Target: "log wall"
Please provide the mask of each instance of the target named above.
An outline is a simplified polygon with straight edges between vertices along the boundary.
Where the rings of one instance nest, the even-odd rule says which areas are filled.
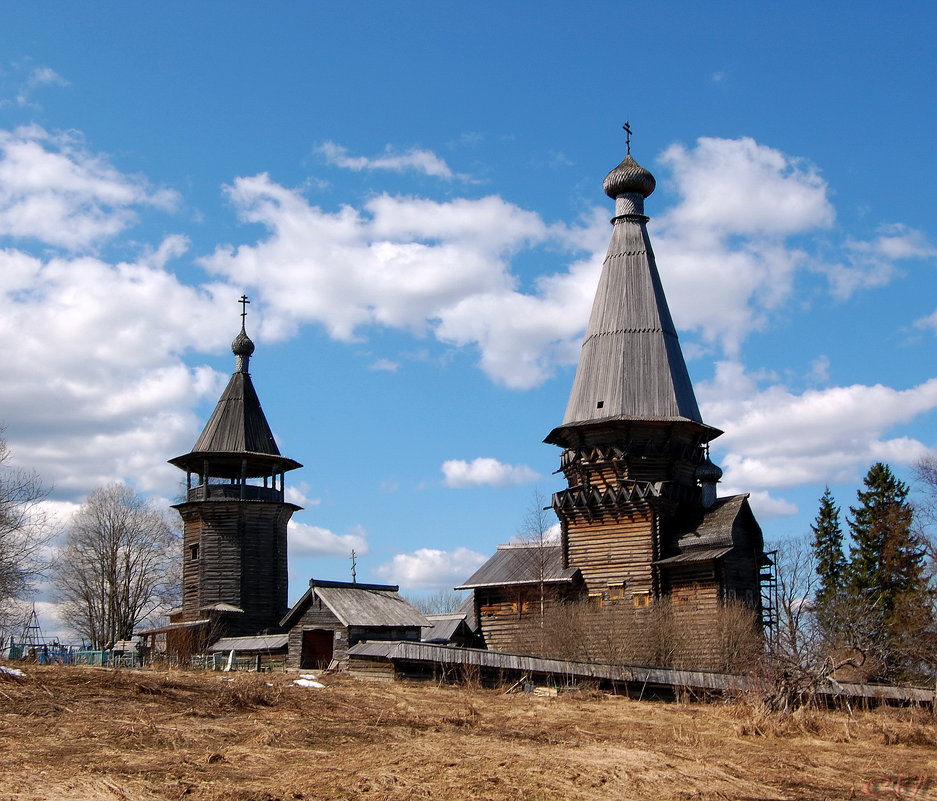
[[[181,504],[176,507],[183,520],[183,620],[193,620],[203,616],[199,609],[216,604],[227,604],[243,609],[245,614],[231,615],[221,636],[247,635],[278,630],[279,622],[288,609],[287,525],[295,506],[285,503],[223,501],[206,501]],[[193,546],[198,546],[197,556],[193,556]]]

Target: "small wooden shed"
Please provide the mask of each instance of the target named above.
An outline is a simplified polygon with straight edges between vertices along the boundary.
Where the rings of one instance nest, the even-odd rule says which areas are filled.
[[[399,586],[356,583],[311,579],[308,589],[281,621],[281,626],[288,634],[287,666],[303,669],[322,669],[345,661],[348,648],[359,642],[367,641],[408,640],[419,641],[422,628],[432,625],[423,615],[398,594]]]

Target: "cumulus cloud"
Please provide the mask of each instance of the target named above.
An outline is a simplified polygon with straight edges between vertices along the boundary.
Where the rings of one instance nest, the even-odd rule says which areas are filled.
[[[692,149],[675,143],[661,155],[680,200],[652,222],[654,244],[677,326],[699,332],[707,343],[718,345],[727,356],[734,357],[749,333],[764,327],[772,315],[790,299],[798,274],[807,271],[826,275],[832,296],[842,301],[858,290],[884,286],[898,274],[898,263],[907,259],[935,258],[937,251],[922,233],[902,224],[884,225],[870,241],[849,238],[833,246],[839,258],[826,257],[832,245],[815,240],[809,250],[803,236],[830,229],[836,219],[827,184],[814,165],[748,138],[730,139],[700,138]]]
[[[337,534],[328,529],[291,520],[288,526],[288,540],[291,557],[330,556],[347,556],[354,549],[359,556],[370,552],[365,530],[357,526],[345,534]]]
[[[285,499],[289,502],[305,508],[317,506],[321,504],[321,499],[311,497],[307,494],[310,488],[307,482],[301,481],[297,484],[287,485],[285,491]]]
[[[902,391],[878,384],[813,389],[797,394],[778,382],[763,387],[736,362],[719,363],[714,380],[698,385],[698,395],[706,422],[728,432],[712,444],[722,453],[721,465],[725,471],[723,486],[728,490],[777,488],[855,480],[855,475],[876,460],[910,465],[927,453],[926,445],[910,437],[886,437],[887,430],[937,408],[937,378]]]
[[[462,488],[487,485],[494,487],[506,487],[530,483],[540,478],[539,474],[528,466],[505,464],[493,458],[479,457],[470,462],[463,460],[448,460],[443,463],[442,470],[444,476],[443,485],[453,488]]]
[[[89,152],[76,134],[52,134],[33,124],[11,131],[0,131],[0,235],[34,239],[43,243],[75,251],[89,248],[121,232],[136,219],[135,207],[142,205],[170,209],[178,198],[173,191],[153,189],[142,179],[121,174],[101,156]]]
[[[184,285],[175,276],[158,267],[142,262],[112,264],[90,257],[40,259],[15,249],[0,250],[0,300],[5,312],[0,318],[0,340],[18,344],[5,352],[4,381],[0,383],[0,407],[6,410],[7,436],[19,459],[35,468],[60,494],[78,498],[98,485],[134,475],[138,489],[174,494],[180,472],[152,457],[170,448],[181,454],[191,447],[201,422],[194,416],[194,405],[219,393],[224,378],[207,367],[186,366],[181,355],[192,347],[221,347],[230,334],[231,302],[236,290],[216,286],[211,292]],[[177,242],[156,248],[162,254],[181,247]]]
[[[390,561],[379,566],[376,571],[383,579],[407,589],[418,589],[433,590],[450,589],[466,579],[486,561],[486,556],[464,547],[460,547],[452,551],[423,548],[407,554],[398,554]]]
[[[834,214],[825,183],[814,167],[748,138],[733,140],[700,138],[692,150],[677,143],[666,150],[660,159],[671,172],[679,203],[655,219],[653,232],[655,249],[677,325],[699,331],[706,341],[719,344],[726,353],[734,354],[751,331],[763,326],[769,312],[789,298],[797,271],[809,263],[805,252],[788,244],[789,237],[832,225]]]
[[[325,142],[315,149],[329,164],[354,171],[373,170],[384,170],[396,172],[413,171],[422,173],[429,176],[451,179],[462,176],[455,175],[445,161],[431,151],[413,148],[401,153],[397,152],[389,145],[382,155],[376,157],[350,156],[348,149],[333,142]]]
[[[335,338],[352,342],[369,325],[393,327],[419,335],[430,333],[446,344],[479,347],[481,367],[495,380],[515,388],[533,387],[550,375],[556,363],[574,360],[600,266],[595,257],[573,262],[568,271],[539,278],[534,295],[519,291],[509,263],[517,252],[546,243],[578,253],[595,242],[592,217],[579,230],[548,226],[537,216],[495,196],[439,202],[418,198],[383,195],[369,199],[361,211],[346,206],[331,214],[311,204],[301,195],[260,175],[236,180],[227,192],[243,220],[264,225],[270,234],[255,245],[221,247],[201,261],[207,269],[251,290],[272,312],[263,332],[272,337],[291,335],[299,324],[318,322]]]

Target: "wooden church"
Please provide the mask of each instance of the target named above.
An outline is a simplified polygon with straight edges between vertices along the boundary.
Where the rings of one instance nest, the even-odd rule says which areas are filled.
[[[630,156],[630,142],[627,157],[605,177],[604,191],[616,204],[609,244],[563,422],[546,436],[545,442],[561,447],[560,468],[569,486],[553,495],[552,504],[561,524],[560,542],[504,546],[458,589],[473,589],[478,617],[488,648],[512,650],[531,626],[544,626],[544,608],[551,607],[569,618],[573,601],[584,601],[614,623],[617,636],[626,636],[628,627],[654,626],[652,608],[666,600],[670,623],[684,639],[680,647],[687,665],[714,666],[720,611],[739,604],[751,610],[752,621],[763,617],[761,575],[770,563],[763,550],[762,534],[745,495],[717,498],[716,485],[723,473],[708,459],[708,444],[722,433],[702,420],[663,290],[647,229],[644,201],[655,190],[655,178]],[[596,657],[594,643],[586,642],[581,648]]]
[[[167,651],[178,657],[205,652],[236,651],[242,655],[278,659],[293,667],[324,667],[343,660],[348,647],[361,640],[417,639],[428,621],[398,594],[398,587],[311,579],[308,590],[291,609],[288,603],[287,527],[293,513],[302,508],[285,500],[285,474],[302,465],[280,453],[249,374],[249,362],[255,348],[245,329],[247,298],[242,296],[241,328],[231,345],[236,367],[211,416],[190,452],[169,461],[186,472],[185,499],[174,506],[183,522],[182,605],[169,613],[169,625],[138,633],[150,637],[165,633]]]

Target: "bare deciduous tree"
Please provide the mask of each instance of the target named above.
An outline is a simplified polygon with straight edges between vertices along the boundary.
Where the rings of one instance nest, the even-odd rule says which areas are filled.
[[[465,599],[463,595],[454,591],[440,590],[429,595],[420,597],[412,596],[405,596],[405,600],[424,615],[445,614],[451,614],[457,611]]]
[[[529,550],[529,557],[533,563],[533,571],[537,579],[537,596],[539,620],[541,629],[545,628],[546,600],[547,547],[558,544],[556,540],[551,538],[552,531],[556,523],[555,516],[547,511],[550,507],[545,506],[546,500],[540,489],[535,489],[532,495],[530,505],[518,530],[518,538],[534,547]]]
[[[42,552],[53,533],[48,517],[42,510],[41,503],[47,496],[48,492],[35,472],[15,468],[9,465],[10,454],[0,427],[0,630],[11,623],[11,617],[18,613],[14,603],[16,599],[24,598],[30,590],[33,581],[43,570]]]
[[[89,638],[96,648],[132,636],[135,626],[171,603],[178,591],[173,564],[178,558],[178,536],[171,527],[165,513],[124,485],[114,484],[96,490],[74,516],[67,531],[65,547],[59,558],[56,570],[57,582],[64,609],[63,617],[73,628]]]

